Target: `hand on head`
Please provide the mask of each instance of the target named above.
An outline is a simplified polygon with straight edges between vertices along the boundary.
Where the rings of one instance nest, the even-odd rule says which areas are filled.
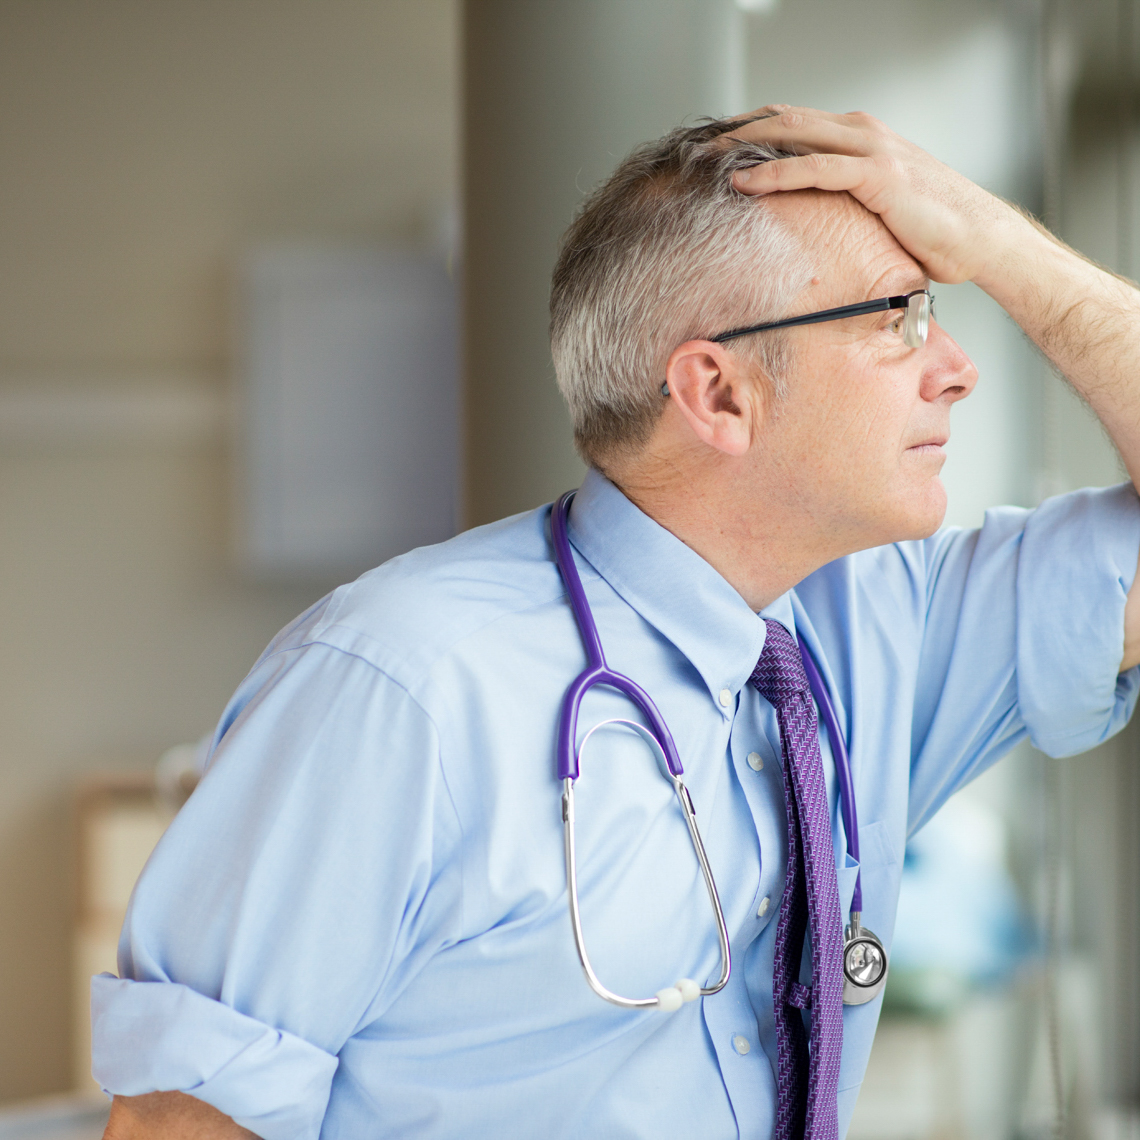
[[[979,278],[1024,222],[1018,212],[865,113],[837,114],[779,104],[760,109],[759,115],[721,138],[769,144],[797,155],[754,166],[734,174],[734,186],[749,196],[809,188],[848,192],[883,221],[904,248],[934,281],[952,283]]]

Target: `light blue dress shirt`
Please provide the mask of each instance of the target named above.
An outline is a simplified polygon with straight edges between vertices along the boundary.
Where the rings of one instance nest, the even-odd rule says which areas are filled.
[[[266,1139],[394,1137],[769,1138],[776,1100],[771,962],[787,853],[779,735],[773,711],[747,682],[763,646],[764,624],[720,574],[593,472],[573,503],[570,535],[610,664],[641,683],[667,718],[682,758],[731,935],[734,969],[726,990],[669,1014],[621,1010],[597,999],[583,980],[569,925],[554,740],[561,695],[585,662],[548,540],[548,509],[533,511],[396,559],[322,600],[277,636],[223,714],[206,777],[164,836],[137,885],[119,947],[120,976],[93,979],[94,1074],[110,1094],[184,1089]],[[1053,756],[1089,749],[1122,727],[1137,700],[1137,671],[1118,677],[1125,601],[1140,549],[1140,503],[1127,486],[1057,497],[1036,510],[994,509],[980,531],[943,530],[930,539],[870,550],[827,565],[762,612],[802,634],[818,660],[849,740],[860,823],[865,923],[890,944],[905,840],[954,792],[1025,736]],[[577,784],[578,859],[584,930],[598,976],[617,993],[647,997],[682,977],[714,980],[720,962],[711,908],[673,791],[639,738],[618,726],[594,734]],[[879,1002],[845,1009],[839,1116],[847,1129],[879,1015]],[[823,734],[842,906],[849,906],[856,869],[846,857],[830,752]],[[579,730],[631,710],[615,693],[592,691]]]

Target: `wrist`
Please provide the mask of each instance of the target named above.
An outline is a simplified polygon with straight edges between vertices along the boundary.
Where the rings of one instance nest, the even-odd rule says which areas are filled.
[[[979,270],[971,280],[1006,308],[1024,294],[1026,285],[1033,283],[1041,284],[1050,274],[1051,269],[1073,255],[1040,225],[1013,207],[1006,206],[1001,219],[985,236],[986,257]]]

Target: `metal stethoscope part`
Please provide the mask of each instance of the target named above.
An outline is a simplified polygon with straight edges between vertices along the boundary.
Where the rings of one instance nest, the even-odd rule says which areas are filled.
[[[843,955],[844,977],[843,1002],[847,1005],[861,1005],[873,1000],[885,986],[888,965],[886,952],[881,942],[873,932],[861,927],[861,913],[853,910],[850,915],[851,921],[845,928]]]
[[[686,1002],[717,993],[727,985],[731,971],[731,952],[726,924],[708,858],[699,832],[692,798],[682,779],[683,769],[672,735],[649,695],[631,679],[608,668],[596,626],[573,557],[567,532],[568,515],[574,492],[566,492],[554,505],[551,516],[551,533],[555,556],[587,654],[587,665],[570,686],[563,699],[557,741],[558,778],[563,781],[562,810],[570,917],[577,953],[590,988],[603,999],[622,1008],[673,1011]],[[715,915],[721,960],[720,974],[714,984],[703,988],[687,977],[647,998],[625,998],[613,992],[600,981],[591,965],[582,930],[577,885],[575,838],[574,782],[579,778],[581,755],[594,732],[610,723],[625,726],[641,735],[663,761],[685,819]],[[887,952],[875,934],[861,925],[861,880],[857,871],[849,923],[843,930],[844,1004],[857,1005],[871,1001],[883,990],[888,970]],[[812,657],[801,639],[799,645],[806,673],[832,745],[849,856],[859,863],[858,829],[849,758],[830,697]],[[576,747],[578,713],[586,692],[599,684],[618,690],[636,706],[649,724],[615,718],[596,724]]]
[[[676,1010],[682,1003],[719,992],[727,983],[731,969],[731,955],[726,925],[711,870],[698,827],[692,799],[682,779],[670,771],[669,776],[686,821],[716,918],[722,965],[720,977],[713,986],[703,988],[690,979],[684,978],[650,998],[632,999],[615,994],[599,980],[589,960],[581,925],[577,887],[575,846],[574,778],[567,776],[564,780],[562,807],[570,915],[578,955],[589,985],[600,997],[623,1008],[655,1008],[665,1011]],[[579,763],[591,735],[607,725],[620,724],[640,734],[668,766],[667,755],[652,733],[642,725],[630,720],[614,718],[595,725],[583,740],[576,757]]]

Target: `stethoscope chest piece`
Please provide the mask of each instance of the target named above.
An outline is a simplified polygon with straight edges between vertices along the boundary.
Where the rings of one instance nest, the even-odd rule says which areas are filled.
[[[861,1005],[874,1000],[884,988],[888,970],[887,954],[881,940],[870,930],[861,926],[859,913],[852,911],[851,922],[844,930],[843,963],[844,973],[843,1004],[848,1005]]]

